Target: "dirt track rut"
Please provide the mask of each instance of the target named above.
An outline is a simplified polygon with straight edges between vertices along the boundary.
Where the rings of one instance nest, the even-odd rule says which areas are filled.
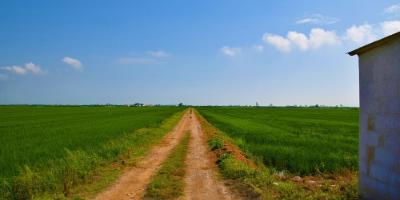
[[[223,182],[217,179],[214,169],[214,164],[209,156],[207,148],[205,135],[195,114],[192,112],[190,115],[190,123],[191,139],[189,145],[189,149],[188,154],[186,159],[187,169],[185,179],[185,185],[186,185],[183,197],[180,199],[205,200],[221,200],[236,199],[228,189],[223,183]]]
[[[157,171],[167,157],[170,151],[177,145],[184,135],[188,127],[189,123],[189,114],[187,111],[184,115],[175,128],[169,133],[166,136],[159,145],[155,146],[145,158],[138,162],[136,166],[129,169],[121,175],[117,182],[103,192],[99,194],[95,197],[95,200],[115,200],[138,199],[142,199],[146,188],[152,177]]]

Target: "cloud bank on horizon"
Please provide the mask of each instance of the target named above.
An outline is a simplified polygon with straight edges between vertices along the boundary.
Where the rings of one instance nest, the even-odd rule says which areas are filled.
[[[369,43],[379,38],[387,36],[400,31],[400,20],[391,20],[389,21],[384,21],[379,24],[371,24],[367,23],[351,26],[341,33],[338,33],[333,30],[327,30],[320,28],[313,28],[308,35],[294,31],[289,31],[286,36],[283,36],[271,33],[265,33],[263,37],[263,41],[273,46],[283,52],[289,52],[295,47],[303,51],[311,49],[317,49],[323,46],[336,45],[348,41],[360,44]],[[325,17],[320,14],[315,14],[310,17],[296,21],[297,24],[333,24],[339,21],[335,18]],[[400,4],[395,4],[384,9],[384,13],[390,15],[396,15],[400,14]]]
[[[366,23],[359,25],[354,25],[348,28],[342,35],[338,35],[334,30],[327,30],[320,28],[312,28],[308,36],[306,34],[294,31],[289,31],[286,36],[283,36],[270,33],[265,33],[263,37],[262,36],[263,41],[273,46],[277,49],[283,52],[289,52],[295,47],[303,51],[311,49],[318,49],[321,47],[341,44],[343,42],[347,41],[354,42],[358,44],[363,44],[371,42],[379,38],[393,34],[400,31],[400,20],[396,20],[392,21],[385,21],[377,25],[373,25]]]
[[[346,42],[351,42],[360,45],[366,44],[378,39],[395,33],[400,31],[400,20],[387,20],[378,24],[362,23],[364,24],[353,25],[345,30],[339,31],[333,30],[329,30],[319,27],[312,28],[309,33],[304,33],[292,30],[288,31],[286,35],[282,35],[269,32],[264,33],[262,37],[263,42],[277,49],[278,51],[287,53],[297,49],[301,51],[315,50],[327,46],[332,46],[339,45]],[[309,24],[310,25],[330,25],[339,22],[339,19],[325,16],[321,14],[313,14],[308,17],[297,20],[295,23],[301,25]],[[220,50],[225,55],[229,57],[234,57],[240,53],[241,49],[240,47],[235,47],[223,46]],[[392,16],[400,15],[400,4],[394,4],[384,9],[383,13]],[[255,45],[254,48],[261,52],[265,49],[263,45]]]

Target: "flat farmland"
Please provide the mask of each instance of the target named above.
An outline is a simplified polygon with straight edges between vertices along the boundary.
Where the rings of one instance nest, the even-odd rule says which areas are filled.
[[[17,195],[19,189],[21,194],[32,193],[39,191],[58,191],[65,187],[67,176],[75,170],[74,181],[69,182],[77,182],[76,177],[81,178],[86,175],[99,164],[111,161],[121,154],[130,149],[134,148],[139,151],[139,147],[149,146],[162,136],[175,125],[180,116],[176,116],[169,124],[165,124],[166,120],[180,114],[185,108],[164,106],[156,107],[97,106],[0,106],[0,179],[1,183],[0,192],[4,193],[13,190],[12,194]],[[38,181],[27,183],[26,177],[36,176],[29,181]],[[57,183],[64,180],[64,185]],[[13,198],[25,198],[20,196]]]
[[[186,162],[186,168],[176,185],[182,184],[174,195],[191,198],[228,199],[232,197],[262,197],[266,199],[299,199],[312,195],[312,199],[339,198],[347,196],[356,196],[356,178],[358,154],[358,108],[295,108],[273,107],[197,107],[193,108],[160,106],[156,107],[100,106],[0,106],[0,199],[143,199],[148,188],[158,173],[170,178],[171,170],[165,172],[158,166],[168,166],[169,156],[183,139],[186,133],[190,133],[184,153],[180,154],[181,162]],[[216,178],[218,173],[236,185],[228,188],[220,179]],[[293,182],[292,178],[300,175],[303,182]],[[163,191],[170,191],[175,187],[169,184]],[[235,157],[243,154],[240,150],[250,157]],[[284,170],[284,176],[275,176]],[[249,191],[253,192],[243,194],[237,191]],[[214,174],[215,164],[219,171]]]
[[[339,172],[345,170],[358,170],[358,109],[354,108],[299,108],[265,107],[197,107],[196,109],[211,123],[232,139],[235,144],[248,154],[260,160],[266,165],[274,168],[278,170],[286,170],[290,172],[305,175],[313,174],[321,172]]]

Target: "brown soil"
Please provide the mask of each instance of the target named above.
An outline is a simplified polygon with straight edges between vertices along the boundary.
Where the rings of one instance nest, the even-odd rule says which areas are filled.
[[[138,162],[136,166],[128,169],[114,184],[103,192],[102,192],[96,196],[95,200],[114,200],[137,199],[142,199],[147,185],[151,181],[151,177],[156,173],[161,166],[164,161],[168,156],[169,152],[177,145],[184,135],[184,134],[189,126],[190,120],[189,113],[185,113],[181,120],[173,130],[169,133],[163,139],[160,144],[156,146],[150,151],[148,155]]]
[[[191,109],[190,114],[190,123],[191,141],[190,139],[188,154],[186,159],[187,169],[185,179],[185,188],[183,197],[179,199],[207,200],[215,200],[234,199],[238,199],[238,197],[235,197],[224,184],[222,181],[216,178],[215,165],[207,148],[206,141],[206,137],[199,122],[199,121],[193,111]]]

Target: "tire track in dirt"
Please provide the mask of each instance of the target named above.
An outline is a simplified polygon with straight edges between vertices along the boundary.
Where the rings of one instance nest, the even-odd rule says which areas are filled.
[[[190,125],[191,139],[189,143],[188,156],[187,154],[186,163],[187,168],[186,170],[184,195],[180,199],[187,200],[185,199],[196,200],[221,200],[240,199],[231,192],[224,184],[221,180],[218,180],[215,171],[215,165],[212,161],[209,153],[207,147],[205,135],[202,129],[199,121],[196,116],[192,110],[190,110]]]
[[[120,178],[110,187],[96,196],[94,200],[110,200],[143,199],[143,197],[146,187],[151,180],[151,177],[156,173],[168,156],[170,152],[181,140],[185,133],[189,127],[190,119],[189,112],[186,112],[175,128],[164,137],[160,144],[153,147],[149,154],[140,161],[134,167],[130,168],[122,174]]]

